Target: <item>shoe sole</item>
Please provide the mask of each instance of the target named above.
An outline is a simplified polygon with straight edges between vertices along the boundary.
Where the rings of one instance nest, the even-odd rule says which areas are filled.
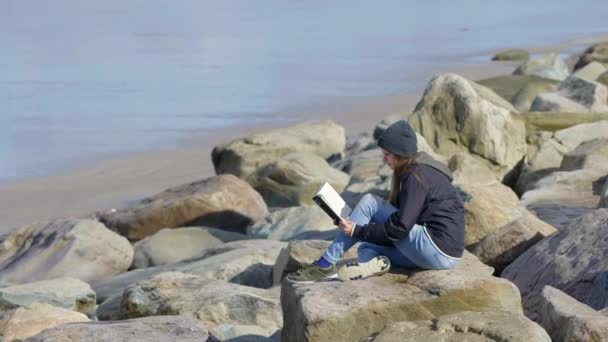
[[[321,281],[331,280],[339,278],[337,273],[334,273],[334,274],[327,276],[323,278],[317,279],[319,280],[301,281],[294,280],[287,278],[287,280],[288,282],[294,284],[310,284]]]
[[[390,268],[390,263],[389,259],[383,256],[381,256],[373,259],[366,263],[352,262],[345,265],[339,269],[338,274],[339,279],[343,281],[360,280],[373,276],[379,276],[384,274],[388,272]]]

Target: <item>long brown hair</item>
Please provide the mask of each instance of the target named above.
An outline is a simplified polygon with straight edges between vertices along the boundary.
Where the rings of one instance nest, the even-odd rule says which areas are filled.
[[[388,200],[393,206],[397,206],[397,201],[401,187],[401,181],[403,176],[410,168],[415,162],[414,157],[406,157],[395,155],[397,160],[396,165],[393,170],[392,182],[391,189]],[[420,180],[419,175],[415,174],[414,175]]]

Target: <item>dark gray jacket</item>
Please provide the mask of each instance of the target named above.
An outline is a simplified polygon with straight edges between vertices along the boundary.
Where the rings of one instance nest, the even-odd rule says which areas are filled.
[[[465,211],[459,191],[451,184],[452,176],[450,171],[445,164],[437,161],[424,152],[420,152],[415,155],[415,163],[401,178],[401,190],[398,197],[397,210],[385,223],[372,223],[362,226],[356,226],[352,236],[368,242],[384,245],[391,245],[408,235],[415,224],[425,226],[431,238],[437,247],[444,253],[453,257],[461,257],[464,251],[465,219],[464,221]]]

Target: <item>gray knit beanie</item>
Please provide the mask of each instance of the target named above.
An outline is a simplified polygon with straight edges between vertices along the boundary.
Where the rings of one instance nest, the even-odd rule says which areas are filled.
[[[417,151],[417,141],[416,134],[410,125],[405,120],[400,120],[390,126],[382,133],[377,142],[378,146],[387,151],[400,156],[407,157],[412,157]]]

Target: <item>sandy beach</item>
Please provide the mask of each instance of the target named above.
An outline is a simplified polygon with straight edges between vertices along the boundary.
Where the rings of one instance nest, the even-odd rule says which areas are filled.
[[[196,133],[189,136],[179,148],[130,154],[116,158],[86,164],[59,174],[13,182],[0,183],[0,232],[9,230],[20,225],[36,221],[62,217],[90,215],[96,211],[123,206],[131,201],[157,193],[169,187],[213,176],[214,172],[210,157],[211,150],[215,145],[253,133],[309,120],[326,119],[334,120],[345,127],[348,135],[372,131],[375,124],[390,114],[411,112],[422,95],[423,89],[418,89],[412,92],[399,95],[351,100],[346,105],[305,108],[281,114],[291,119],[289,123],[264,124],[255,126],[245,125]],[[474,80],[511,73],[516,64],[510,63],[494,63],[489,61],[473,61],[469,57],[446,65],[442,70],[421,70],[417,76],[427,80],[434,74],[445,72],[453,72]],[[595,36],[562,43],[558,45],[527,48],[533,53],[566,50],[573,47],[607,38]]]

